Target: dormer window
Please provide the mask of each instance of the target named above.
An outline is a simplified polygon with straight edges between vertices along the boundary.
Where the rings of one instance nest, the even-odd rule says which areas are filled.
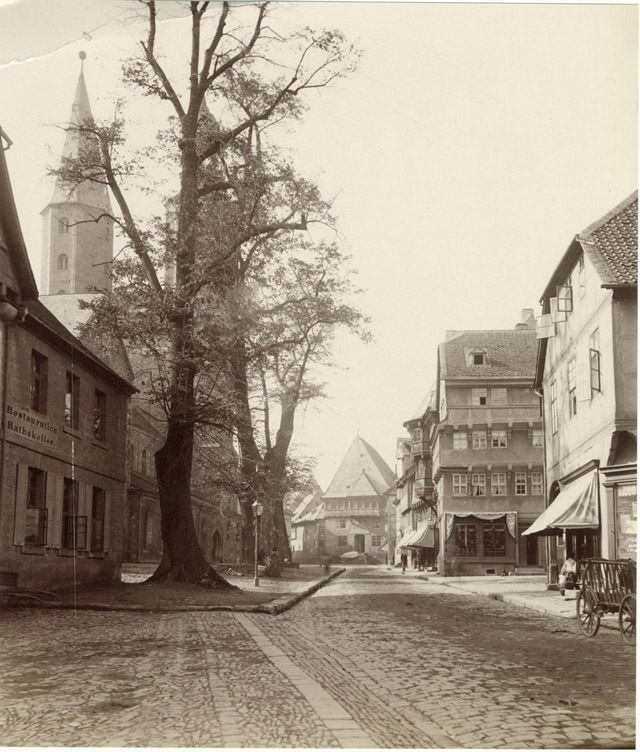
[[[486,350],[481,348],[475,348],[467,351],[467,364],[470,366],[485,366],[489,365],[488,356]]]

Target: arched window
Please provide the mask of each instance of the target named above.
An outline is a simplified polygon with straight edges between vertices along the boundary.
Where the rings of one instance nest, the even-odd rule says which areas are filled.
[[[57,264],[57,270],[64,271],[68,269],[68,257],[65,253],[58,255]]]
[[[64,217],[60,218],[58,228],[60,234],[67,234],[69,230],[68,218]]]

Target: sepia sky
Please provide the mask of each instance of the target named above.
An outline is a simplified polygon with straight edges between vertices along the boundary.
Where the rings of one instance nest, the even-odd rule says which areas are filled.
[[[637,9],[636,4],[309,2],[277,2],[271,12],[292,26],[337,27],[364,53],[357,73],[330,89],[314,92],[304,123],[288,138],[300,171],[317,180],[339,219],[338,240],[351,255],[363,293],[359,305],[372,319],[373,345],[340,337],[335,350],[338,366],[325,373],[328,398],[299,414],[297,451],[318,457],[317,479],[325,489],[356,432],[374,446],[393,468],[396,437],[404,435],[403,422],[412,416],[435,379],[436,349],[448,329],[513,328],[524,307],[539,311],[538,299],[572,237],[637,189]],[[34,271],[39,280],[40,212],[50,200],[53,186],[44,171],[58,159],[64,133],[53,125],[67,121],[79,71],[78,51],[86,50],[85,77],[95,117],[111,118],[119,91],[119,62],[134,51],[144,32],[132,21],[133,0],[0,0],[0,125],[14,142],[7,155],[17,206]],[[166,0],[161,4],[166,24],[177,24],[185,6]],[[133,112],[141,134],[145,133],[145,115]]]

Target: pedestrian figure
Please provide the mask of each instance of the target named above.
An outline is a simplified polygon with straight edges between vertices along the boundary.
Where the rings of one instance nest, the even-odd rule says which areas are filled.
[[[565,589],[574,590],[577,582],[577,563],[573,557],[572,553],[568,553],[567,557],[561,569],[560,576],[560,592],[564,597]]]
[[[400,560],[401,562],[402,572],[404,575],[406,570],[407,564],[407,556],[404,550],[401,554]]]
[[[322,565],[325,573],[328,574],[330,570],[330,559],[328,555],[324,555],[322,559]]]

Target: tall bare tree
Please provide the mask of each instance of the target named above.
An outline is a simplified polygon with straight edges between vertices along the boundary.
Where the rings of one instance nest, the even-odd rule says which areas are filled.
[[[101,126],[91,121],[72,126],[90,135],[77,159],[67,159],[58,173],[72,185],[86,179],[108,184],[118,209],[113,216],[127,241],[127,252],[114,263],[114,293],[96,304],[96,312],[153,365],[151,388],[166,414],[166,439],[155,458],[161,508],[163,556],[154,578],[211,584],[224,582],[201,554],[190,509],[195,426],[236,433],[242,453],[242,497],[245,525],[249,525],[249,506],[256,492],[276,498],[268,483],[283,483],[295,408],[312,394],[302,375],[306,364],[318,359],[330,325],[319,313],[299,309],[276,358],[276,336],[268,346],[259,331],[270,315],[275,322],[279,306],[282,317],[293,301],[259,302],[264,275],[280,273],[267,257],[284,259],[293,234],[303,232],[311,221],[325,221],[328,210],[314,186],[303,180],[263,145],[266,126],[301,117],[305,92],[325,86],[352,70],[356,56],[339,32],[305,30],[279,35],[268,22],[269,4],[189,2],[190,32],[185,52],[189,62],[182,81],[171,73],[160,51],[161,26],[156,2],[143,0],[148,19],[148,35],[141,45],[142,55],[125,66],[125,80],[144,96],[156,97],[171,111],[155,151],[150,147],[136,160],[128,155],[123,121]],[[176,172],[175,189],[166,202],[167,214],[145,224],[138,219],[126,191],[140,175],[148,175],[154,153]],[[267,429],[261,446],[255,435],[251,405],[256,373],[266,396],[269,384],[279,384],[280,430],[274,444]],[[329,251],[323,250],[307,269],[297,268],[297,283],[320,284]],[[358,319],[355,311],[342,319],[350,325]],[[272,528],[284,533],[276,511]],[[177,42],[173,34],[167,41],[175,55]]]

